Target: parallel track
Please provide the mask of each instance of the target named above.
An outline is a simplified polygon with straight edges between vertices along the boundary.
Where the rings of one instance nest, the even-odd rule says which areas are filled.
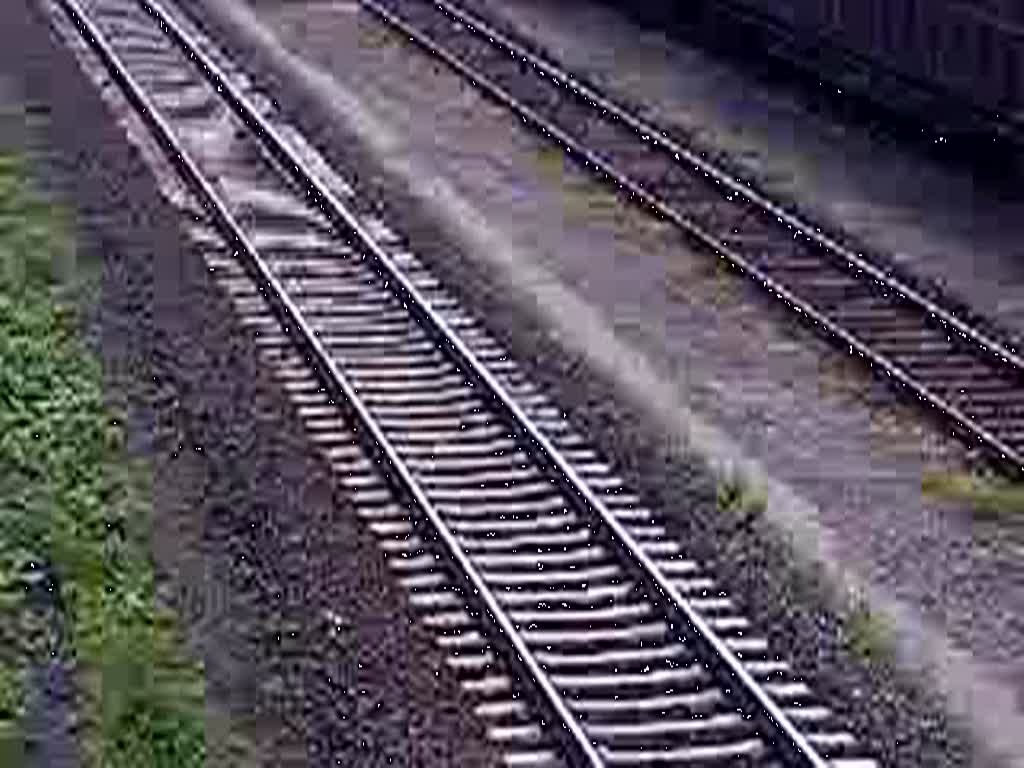
[[[1002,465],[1014,471],[1024,470],[1024,358],[971,322],[963,320],[908,285],[702,157],[700,153],[588,85],[478,13],[444,0],[360,0],[361,4],[447,64],[639,201],[676,225],[700,245],[743,271],[851,352],[855,352],[951,421],[959,435],[982,447]]]
[[[310,152],[277,124],[268,103],[203,35],[150,0],[43,0],[59,7],[102,62],[198,201],[190,231],[267,361],[278,373],[311,434],[379,538],[382,548],[458,670],[511,765],[622,765],[711,764],[872,766],[855,739],[753,630],[698,563],[691,560],[547,399],[384,224],[355,214],[343,183],[311,168]]]

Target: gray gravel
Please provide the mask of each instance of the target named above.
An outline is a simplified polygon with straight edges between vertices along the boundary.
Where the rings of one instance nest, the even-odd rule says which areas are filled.
[[[186,607],[200,633],[209,684],[225,691],[235,713],[272,714],[284,720],[286,736],[264,759],[266,765],[490,765],[481,724],[472,717],[460,697],[457,682],[428,631],[415,621],[403,593],[388,573],[373,536],[361,525],[324,465],[311,452],[293,409],[269,376],[235,321],[228,300],[206,280],[204,265],[194,254],[186,254],[181,283],[169,279],[159,288],[168,302],[157,332],[162,361],[161,392],[167,418],[161,429],[164,461],[159,463],[161,530],[158,539],[177,576],[178,604]]]
[[[815,681],[856,713],[893,764],[985,764],[989,747],[1013,761],[1024,757],[1019,728],[1010,727],[1022,678],[1021,532],[1009,524],[980,525],[962,510],[936,508],[920,498],[921,468],[957,459],[959,451],[934,426],[744,283],[725,278],[663,226],[617,204],[467,87],[394,39],[349,4],[262,3],[257,13],[293,52],[249,49],[255,64],[277,69],[271,87],[328,154],[355,172],[360,188],[383,199],[416,246],[536,372],[676,524],[697,553],[717,563],[727,583],[781,638],[795,632],[797,658]],[[817,608],[838,601],[832,582],[857,584],[890,619],[899,645],[899,670],[927,664],[948,705],[975,728],[979,751],[969,756],[924,697],[890,683],[888,669],[865,669],[841,649],[840,622]],[[766,518],[741,531],[712,513],[708,481],[685,447],[690,445],[717,465],[741,465],[762,478],[770,494]],[[790,544],[804,557],[801,566],[781,567]],[[210,20],[229,6],[214,2]]]

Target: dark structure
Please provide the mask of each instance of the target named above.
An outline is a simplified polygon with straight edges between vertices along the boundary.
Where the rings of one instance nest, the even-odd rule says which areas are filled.
[[[1024,0],[703,0],[699,2],[648,0],[631,5],[649,21],[680,21],[699,26],[701,40],[727,46],[746,55],[768,56],[798,67],[809,74],[882,105],[926,121],[937,132],[993,132],[1024,145]]]

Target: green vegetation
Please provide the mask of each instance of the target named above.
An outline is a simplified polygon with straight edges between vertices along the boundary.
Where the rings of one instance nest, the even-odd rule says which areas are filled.
[[[724,259],[716,258],[711,266],[713,272],[712,299],[716,306],[726,307],[733,303],[738,296],[739,287],[738,274]]]
[[[545,179],[559,184],[563,182],[565,175],[565,161],[563,149],[551,141],[543,141],[536,150],[536,159],[538,170]]]
[[[717,487],[717,507],[719,511],[743,513],[754,516],[759,516],[764,512],[767,501],[763,491],[752,487],[737,473],[728,473],[719,479]]]
[[[621,223],[624,219],[626,212],[622,202],[611,188],[597,182],[588,175],[582,176],[568,172],[564,148],[553,142],[545,142],[536,151],[536,164],[541,177],[553,185],[562,188],[563,215],[568,222],[597,221],[604,223]]]
[[[990,475],[969,474],[965,472],[948,472],[930,471],[922,474],[922,493],[926,496],[937,499],[960,502],[969,505],[976,514],[993,517],[1004,515],[1024,514],[1024,483]]]
[[[850,651],[861,658],[876,663],[891,659],[891,632],[884,619],[870,611],[866,599],[858,597],[853,600],[853,608],[849,611],[843,624],[843,636]],[[717,510],[743,518],[756,518],[763,514],[767,501],[763,491],[753,487],[737,473],[726,473],[719,480],[717,487]]]
[[[890,659],[891,633],[888,625],[882,617],[871,612],[864,599],[856,600],[853,609],[846,618],[843,629],[848,648],[856,655],[871,662],[879,663]]]
[[[28,191],[19,161],[0,156],[0,548],[0,764],[18,765],[20,723],[25,714],[25,672],[43,652],[46,624],[27,598],[27,575],[42,566],[56,577],[64,629],[59,652],[73,673],[84,766],[198,766],[205,763],[203,671],[184,655],[175,618],[154,603],[154,578],[150,550],[145,466],[127,461],[120,427],[103,405],[101,366],[78,339],[74,310],[57,299],[54,268],[68,253],[67,229],[54,210]]]

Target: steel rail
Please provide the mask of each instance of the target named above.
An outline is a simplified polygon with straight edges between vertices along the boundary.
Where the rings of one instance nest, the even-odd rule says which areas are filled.
[[[1016,450],[951,402],[937,394],[887,356],[876,351],[852,333],[803,300],[735,250],[721,242],[699,224],[665,203],[620,171],[611,163],[587,148],[485,75],[474,70],[448,51],[439,47],[427,36],[391,12],[379,0],[359,0],[360,4],[367,8],[476,85],[521,115],[524,119],[564,145],[569,152],[577,154],[625,190],[714,252],[748,274],[802,315],[818,324],[849,348],[876,365],[890,377],[911,390],[920,398],[957,423],[962,432],[970,434],[991,450],[1024,472],[1024,452]],[[1021,359],[1008,350],[1007,363],[1012,364]],[[729,188],[742,191],[741,183],[733,181]],[[770,212],[782,219],[783,210],[775,209]],[[520,56],[527,61],[533,55],[522,51]],[[701,167],[707,167],[710,176],[712,167],[699,160]],[[872,272],[872,278],[880,283],[885,277],[876,278]],[[681,157],[685,149],[680,148],[678,153]]]
[[[247,237],[238,223],[174,135],[171,129],[121,63],[117,54],[75,0],[56,0],[103,62],[108,71],[160,140],[170,160],[198,196],[221,230],[237,248],[234,255],[256,273],[263,286],[260,290],[268,299],[284,323],[294,324],[300,334],[301,341],[311,352],[321,373],[345,399],[385,460],[399,485],[428,519],[475,594],[484,604],[491,618],[512,646],[519,660],[561,721],[562,728],[571,735],[573,764],[603,768],[604,761],[492,592],[379,426],[347,378],[336,365],[297,307]],[[246,108],[252,117],[256,115],[206,55],[191,45],[183,31],[163,9],[148,0],[138,0],[202,69],[226,99]],[[256,131],[265,131],[265,137],[280,143],[280,138],[258,117]]]
[[[357,238],[412,310],[455,355],[464,371],[478,380],[510,423],[557,472],[556,476],[565,489],[585,504],[613,534],[611,538],[637,572],[654,587],[689,628],[692,635],[718,673],[739,684],[741,693],[755,709],[754,715],[782,740],[775,745],[793,756],[796,762],[816,768],[826,768],[827,763],[771,697],[753,678],[738,659],[671,581],[666,578],[633,537],[586,484],[553,444],[522,410],[499,382],[422,295],[350,209],[339,200],[318,178],[305,170],[303,162],[277,134],[265,119],[242,98],[235,87],[203,51],[191,47],[189,53],[218,85],[221,93],[256,131],[264,145],[301,186],[311,193],[326,214]],[[184,48],[189,48],[188,38],[180,26],[153,0],[136,0],[161,21]],[[546,694],[559,703],[557,709],[566,711],[566,721],[575,737],[580,725],[546,678],[542,678],[539,665],[535,673]],[[516,650],[536,665],[532,655],[516,635]],[[589,749],[591,745],[581,731],[578,737]],[[499,616],[505,616],[501,608],[494,604]],[[452,546],[465,558],[453,539]],[[386,440],[375,427],[380,441]],[[481,585],[481,593],[489,594]]]
[[[707,174],[777,218],[788,226],[824,248],[831,254],[840,256],[853,266],[925,309],[933,316],[1002,360],[1024,371],[1024,357],[1004,344],[958,319],[947,310],[853,251],[760,193],[749,184],[724,171],[666,135],[655,126],[630,112],[572,76],[557,65],[523,48],[483,19],[448,0],[433,0],[435,5],[496,40],[528,62],[615,116],[643,137],[647,136]]]

